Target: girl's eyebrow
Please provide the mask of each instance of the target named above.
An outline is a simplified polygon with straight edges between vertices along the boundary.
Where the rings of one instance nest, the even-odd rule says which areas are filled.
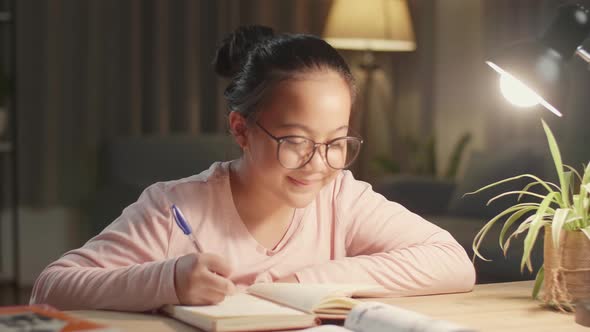
[[[279,129],[291,129],[293,128],[302,130],[309,134],[316,134],[316,132],[310,128],[304,125],[298,124],[294,124],[286,123],[278,126]],[[330,132],[331,134],[339,131],[344,129],[348,129],[350,127],[347,125],[343,125]]]

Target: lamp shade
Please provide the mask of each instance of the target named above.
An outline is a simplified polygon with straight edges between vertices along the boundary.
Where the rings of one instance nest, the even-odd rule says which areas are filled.
[[[342,49],[380,51],[414,51],[416,46],[411,18],[406,0],[334,0],[330,9],[323,36],[326,41],[336,48]]]
[[[568,60],[574,55],[590,31],[590,15],[587,9],[577,4],[561,6],[559,11],[550,27],[545,32],[542,37],[536,40],[527,41],[513,44],[485,62],[501,75],[503,79],[508,79],[526,87],[534,99],[556,115],[561,116],[560,110],[565,100],[565,94],[568,82],[566,65]]]
[[[565,60],[569,60],[580,45],[587,38],[590,31],[590,13],[588,9],[578,4],[565,5],[560,7],[558,13],[551,25],[544,34],[541,39],[541,43],[559,53]]]

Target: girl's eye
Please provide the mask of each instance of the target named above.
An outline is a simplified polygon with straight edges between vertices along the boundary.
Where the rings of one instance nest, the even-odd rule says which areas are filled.
[[[289,137],[285,139],[285,142],[291,144],[295,145],[306,144],[310,141],[309,140],[301,137]]]
[[[346,140],[339,140],[335,142],[331,144],[330,143],[330,148],[333,149],[344,149],[346,145]]]

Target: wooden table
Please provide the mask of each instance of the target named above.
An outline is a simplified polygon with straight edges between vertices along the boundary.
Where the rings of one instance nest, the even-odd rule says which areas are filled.
[[[479,331],[500,331],[504,332],[513,331],[581,331],[590,332],[590,328],[584,327],[575,323],[573,314],[565,314],[547,309],[531,299],[532,281],[477,285],[473,292],[468,293],[385,299],[379,301],[425,314],[434,318],[445,319],[467,327],[471,327]],[[166,317],[155,315],[100,311],[73,311],[68,312],[78,317],[97,321],[119,328],[123,331],[196,331],[186,325]]]
[[[200,330],[165,316],[145,314],[107,311],[101,311],[97,310],[85,311],[68,311],[67,313],[76,317],[90,320],[108,325],[110,327],[118,328],[122,332],[170,332],[174,331],[181,332],[188,331],[192,332]]]
[[[540,302],[532,300],[531,296],[533,281],[515,282],[477,285],[472,293],[468,293],[387,299],[380,301],[428,315],[435,318],[445,319],[467,327],[471,327],[479,331],[500,331],[504,332],[513,331],[583,331],[590,332],[590,328],[576,324],[574,314],[566,314],[543,307]]]

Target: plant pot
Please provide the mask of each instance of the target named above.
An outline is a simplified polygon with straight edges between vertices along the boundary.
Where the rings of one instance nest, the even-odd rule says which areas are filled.
[[[544,290],[546,303],[563,304],[571,304],[583,299],[590,299],[590,241],[586,235],[580,231],[569,231],[563,230],[560,235],[559,249],[554,248],[551,227],[546,225],[545,229],[544,252]]]

